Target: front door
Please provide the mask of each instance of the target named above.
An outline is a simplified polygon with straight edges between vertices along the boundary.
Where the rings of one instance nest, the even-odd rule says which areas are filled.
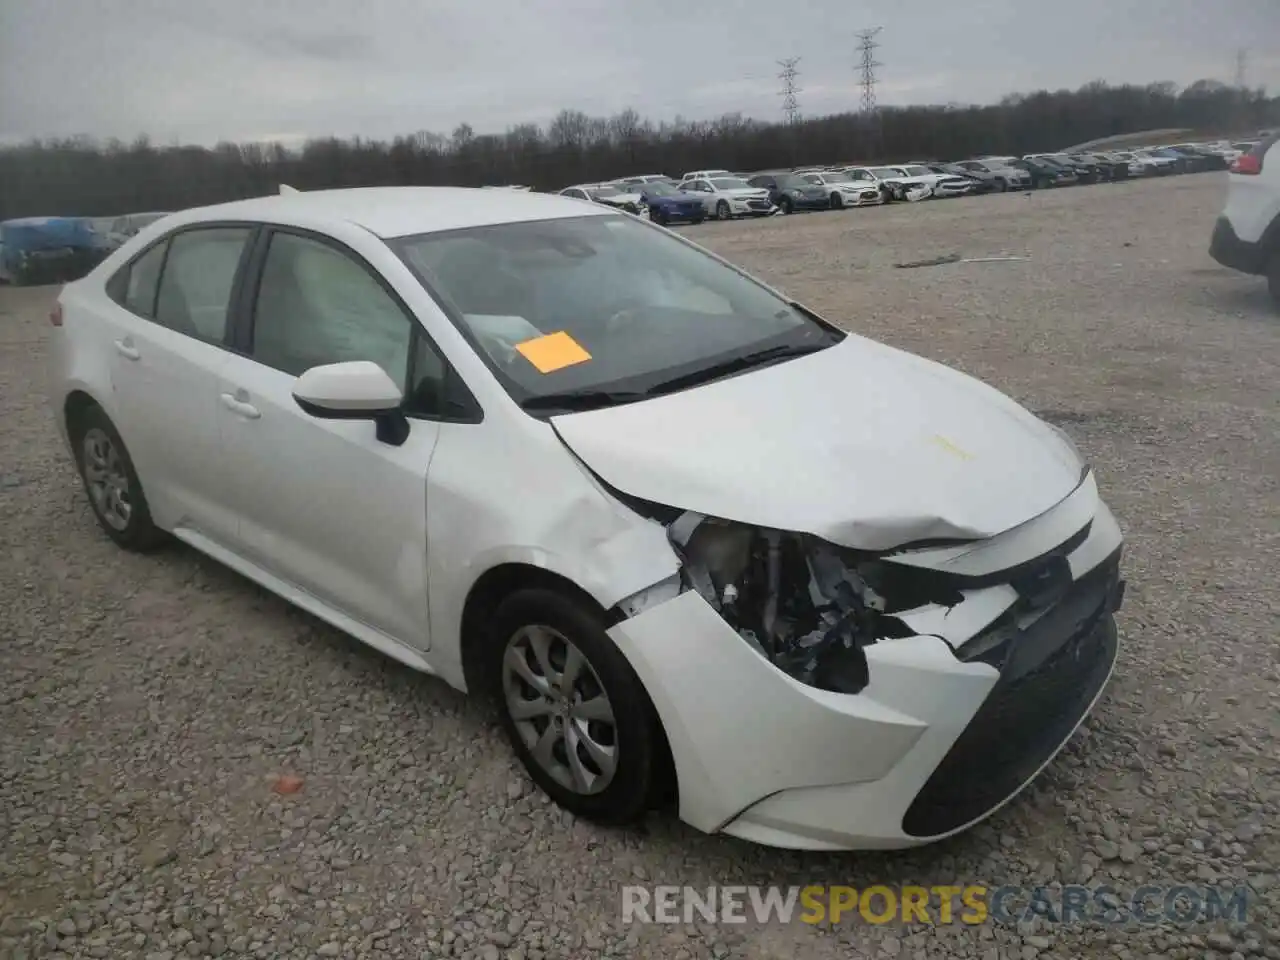
[[[426,475],[439,431],[437,422],[412,417],[409,438],[398,447],[377,440],[373,422],[316,419],[303,412],[291,394],[297,375],[314,366],[349,360],[370,360],[380,364],[412,401],[423,377],[440,369],[417,322],[369,266],[333,241],[280,229],[270,236],[252,309],[252,342],[247,356],[233,355],[219,376],[220,430],[240,524],[237,550],[273,574],[345,614],[405,644],[424,650],[428,645],[426,566]]]

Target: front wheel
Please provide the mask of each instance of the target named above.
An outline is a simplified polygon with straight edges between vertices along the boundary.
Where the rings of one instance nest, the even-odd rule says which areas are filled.
[[[665,225],[667,218],[659,208],[650,206],[648,209],[648,217],[650,221],[661,225]]]
[[[732,217],[730,206],[726,200],[719,200],[716,205],[716,216],[718,220],[726,221]]]
[[[833,192],[830,197],[830,208],[834,210],[842,209],[843,205],[843,201],[841,195]]]
[[[1009,185],[1007,180],[1001,178],[996,181],[999,192],[1003,193],[1009,191]]]
[[[780,198],[778,205],[781,211],[785,215],[791,215],[794,211],[793,201],[788,197],[784,196]]]
[[[603,619],[587,606],[558,592],[537,588],[515,592],[500,605],[492,620],[486,682],[499,701],[502,724],[514,750],[532,779],[557,803],[576,815],[602,823],[626,823],[643,814],[651,799],[662,741],[656,715],[637,675],[607,635]]]

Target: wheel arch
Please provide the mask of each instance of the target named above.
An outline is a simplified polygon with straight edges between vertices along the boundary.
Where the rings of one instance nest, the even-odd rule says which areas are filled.
[[[102,409],[102,405],[89,393],[76,387],[70,391],[65,398],[62,405],[62,415],[63,425],[69,435],[73,424],[78,417],[83,415],[86,411],[95,407]]]
[[[481,674],[485,649],[484,627],[487,618],[505,598],[523,589],[543,589],[555,592],[581,603],[599,615],[606,630],[627,618],[617,606],[607,609],[586,590],[568,577],[547,568],[519,561],[507,561],[488,569],[473,583],[464,602],[459,634],[462,675],[468,693],[483,689]],[[657,803],[664,804],[678,801],[678,785],[674,759],[666,730],[649,693],[640,682],[648,703],[657,741],[657,754],[660,766],[655,784]]]

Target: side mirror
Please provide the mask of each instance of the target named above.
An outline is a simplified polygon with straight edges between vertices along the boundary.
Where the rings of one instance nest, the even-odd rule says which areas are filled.
[[[409,423],[402,411],[403,396],[400,389],[381,367],[370,361],[347,361],[314,367],[304,372],[295,382],[292,393],[300,408],[309,415],[321,419],[347,419],[375,421],[377,440],[396,446],[403,444],[409,435]]]

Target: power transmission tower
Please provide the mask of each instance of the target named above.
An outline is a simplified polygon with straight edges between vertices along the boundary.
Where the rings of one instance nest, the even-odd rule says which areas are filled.
[[[788,124],[793,125],[799,123],[800,117],[797,95],[800,91],[796,85],[796,81],[798,73],[797,66],[801,58],[797,56],[777,61],[782,70],[778,76],[782,80],[783,86],[780,94],[783,98],[782,109]]]
[[[870,115],[876,111],[876,68],[883,65],[875,59],[875,51],[880,45],[875,39],[883,28],[877,27],[872,29],[862,31],[857,34],[859,43],[862,96],[862,111]]]
[[[876,39],[883,28],[878,27],[861,31],[857,35],[859,44],[862,94],[861,104],[866,130],[869,153],[878,157],[881,150],[883,140],[879,114],[876,101],[876,69],[882,65],[875,57],[875,51],[880,45]]]
[[[1244,48],[1240,48],[1237,52],[1236,58],[1235,81],[1235,85],[1238,89],[1243,90],[1247,88],[1248,49]]]

